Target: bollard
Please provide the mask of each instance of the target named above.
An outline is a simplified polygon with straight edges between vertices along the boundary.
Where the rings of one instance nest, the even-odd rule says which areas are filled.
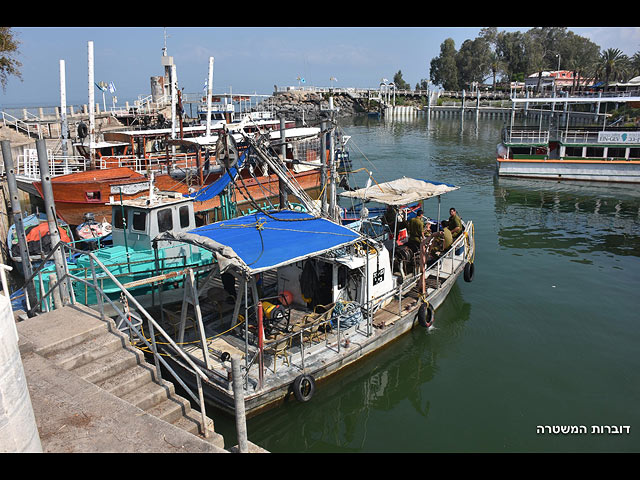
[[[240,362],[241,360],[235,356],[231,356],[232,370],[232,382],[235,406],[236,429],[237,431],[239,453],[248,453],[247,431],[246,424],[245,405]]]

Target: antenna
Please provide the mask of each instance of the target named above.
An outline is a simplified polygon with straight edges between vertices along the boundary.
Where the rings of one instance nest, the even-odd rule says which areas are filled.
[[[163,56],[166,56],[167,54],[167,38],[171,37],[168,35],[167,34],[166,27],[163,27],[164,46],[162,50],[163,52]]]

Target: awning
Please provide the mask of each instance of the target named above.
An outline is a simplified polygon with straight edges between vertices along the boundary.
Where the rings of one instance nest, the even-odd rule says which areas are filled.
[[[348,228],[323,218],[315,218],[307,213],[284,210],[277,212],[269,212],[269,216],[262,213],[258,213],[202,226],[188,232],[174,233],[169,231],[161,234],[155,240],[177,241],[193,244],[211,251],[215,254],[222,273],[232,264],[248,273],[253,274],[306,259],[359,241],[362,237],[356,232]]]
[[[459,189],[460,188],[453,185],[443,183],[403,177],[399,179],[384,183],[378,184],[373,184],[369,187],[351,191],[346,191],[339,194],[340,196],[360,199],[364,201],[372,201],[387,205],[391,205],[398,206],[408,204],[434,197]]]

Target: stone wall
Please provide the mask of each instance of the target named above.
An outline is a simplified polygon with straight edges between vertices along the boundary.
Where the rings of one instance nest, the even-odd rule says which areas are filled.
[[[288,119],[312,121],[322,119],[323,111],[328,109],[329,105],[328,94],[324,93],[307,92],[299,91],[291,91],[289,92],[278,92],[265,102],[276,116],[283,116]],[[334,108],[338,109],[338,117],[358,115],[367,112],[366,100],[354,99],[347,95],[341,94],[336,94],[333,98]]]

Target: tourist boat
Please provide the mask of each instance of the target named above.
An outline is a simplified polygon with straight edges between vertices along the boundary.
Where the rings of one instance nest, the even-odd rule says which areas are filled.
[[[475,247],[473,221],[463,221],[464,231],[449,248],[443,248],[441,234],[437,232],[439,217],[433,223],[434,233],[428,235],[417,254],[404,244],[396,227],[392,229],[379,218],[363,218],[346,226],[337,221],[306,212],[266,210],[180,232],[164,231],[155,241],[190,244],[210,252],[217,260],[206,281],[208,292],[203,296],[194,290],[189,304],[186,293],[182,303],[174,308],[172,325],[176,343],[203,372],[202,382],[206,403],[227,412],[234,412],[234,396],[231,378],[231,357],[236,356],[242,363],[245,411],[249,416],[276,405],[292,396],[303,403],[311,398],[319,381],[328,378],[367,355],[375,352],[418,325],[433,329],[437,310],[461,274],[467,282],[473,280]],[[439,216],[440,196],[458,189],[453,185],[403,178],[368,188],[344,192],[339,195],[365,202],[375,202],[400,211],[407,205],[438,199],[433,212]],[[193,371],[166,341],[159,347],[187,384],[196,385]]]
[[[558,180],[575,180],[640,183],[640,129],[620,127],[570,127],[560,130],[552,137],[550,131],[531,127],[508,127],[503,130],[502,143],[498,145],[497,168],[499,176],[538,178]]]
[[[37,267],[46,256],[51,252],[52,248],[49,231],[49,226],[46,214],[39,212],[24,217],[22,223],[23,223],[29,256],[32,266]],[[7,236],[7,247],[10,257],[18,272],[22,272],[22,260],[16,230],[16,225],[12,224],[9,228]],[[61,241],[71,244],[75,241],[71,230],[67,223],[60,219],[57,219]]]

